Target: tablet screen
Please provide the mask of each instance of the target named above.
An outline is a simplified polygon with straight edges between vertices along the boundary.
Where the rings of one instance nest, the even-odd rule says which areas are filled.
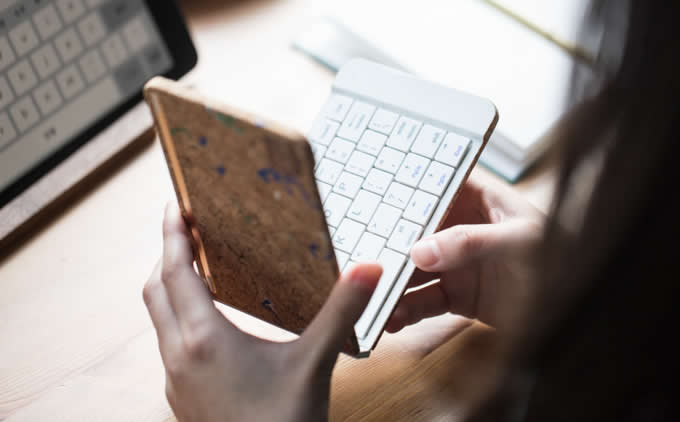
[[[62,0],[46,1],[24,0],[0,0],[0,193],[36,166],[76,138],[127,101],[139,95],[145,82],[153,76],[167,73],[173,66],[173,58],[149,9],[143,0]]]

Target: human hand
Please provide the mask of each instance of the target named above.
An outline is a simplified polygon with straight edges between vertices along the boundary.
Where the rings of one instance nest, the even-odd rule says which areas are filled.
[[[370,298],[381,274],[381,267],[376,264],[357,265],[342,275],[320,313],[297,341],[286,343],[273,343],[246,334],[229,322],[215,307],[210,293],[194,270],[190,237],[177,205],[170,205],[166,211],[163,229],[164,239],[163,256],[144,288],[144,299],[157,333],[161,355],[166,371],[166,396],[179,421],[288,421],[327,420],[331,373],[338,356]]]
[[[408,293],[401,299],[386,328],[390,332],[396,332],[423,319],[450,312],[481,321],[501,329],[510,323],[528,293],[533,268],[532,251],[542,237],[545,216],[514,190],[489,177],[473,173],[464,186],[445,223],[445,229],[418,242],[411,250],[411,258],[418,268],[408,287],[418,287],[433,280],[440,279],[436,283]]]

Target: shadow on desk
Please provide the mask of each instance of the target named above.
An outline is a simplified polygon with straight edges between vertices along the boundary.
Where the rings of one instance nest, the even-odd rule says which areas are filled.
[[[198,17],[213,13],[216,11],[222,11],[247,6],[254,5],[261,5],[269,3],[273,3],[277,0],[180,0],[181,7],[187,16]]]

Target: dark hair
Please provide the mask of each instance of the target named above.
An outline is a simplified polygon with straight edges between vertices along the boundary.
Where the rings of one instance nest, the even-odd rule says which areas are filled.
[[[680,291],[680,231],[678,201],[680,130],[680,2],[647,0],[594,0],[583,28],[584,40],[599,42],[593,78],[585,78],[580,70],[574,73],[574,91],[580,102],[560,129],[563,165],[541,252],[536,255],[539,263],[537,289],[512,346],[501,383],[471,420],[585,421],[590,420],[680,420],[672,391],[678,377],[680,355],[676,340]]]

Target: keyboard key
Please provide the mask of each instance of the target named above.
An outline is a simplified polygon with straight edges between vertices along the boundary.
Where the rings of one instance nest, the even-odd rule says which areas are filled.
[[[409,153],[406,157],[400,169],[396,175],[395,180],[406,185],[413,187],[417,187],[430,163],[428,159],[413,153]]]
[[[382,196],[385,194],[392,180],[393,176],[386,172],[374,168],[370,170],[370,171],[363,184],[363,188],[367,190]]]
[[[90,84],[94,82],[107,73],[107,68],[99,51],[95,49],[87,53],[81,58],[79,63],[85,77]]]
[[[172,59],[164,48],[159,45],[150,45],[142,54],[143,57],[151,74],[155,76],[163,74],[172,67]]]
[[[62,29],[62,22],[56,10],[52,4],[48,4],[48,5],[36,12],[33,16],[33,22],[39,33],[43,41],[48,40]]]
[[[361,190],[352,204],[347,215],[349,217],[364,224],[368,224],[380,203],[382,198],[377,195],[364,190]]]
[[[332,186],[323,182],[317,181],[316,180],[317,187],[320,197],[322,204],[326,199],[331,192],[333,188]]]
[[[145,22],[141,16],[137,16],[128,23],[127,23],[123,29],[123,33],[126,41],[133,53],[139,52],[152,43],[150,34],[145,27]]]
[[[9,43],[7,38],[4,36],[0,36],[0,71],[4,70],[4,69],[13,64],[16,58],[14,52]]]
[[[326,155],[327,158],[330,158],[341,163],[346,164],[351,154],[354,149],[355,144],[349,141],[344,140],[340,138],[335,138],[328,148]]]
[[[8,22],[18,22],[22,21],[26,16],[28,12],[28,8],[26,8],[31,6],[23,3],[28,3],[25,1],[10,0],[6,0],[0,4],[0,10],[5,13],[1,13],[6,15],[6,17],[2,19],[6,27]],[[43,0],[38,0],[39,2]],[[8,10],[11,8],[13,10]]]
[[[354,198],[360,190],[363,180],[362,178],[344,171],[339,178],[336,184],[333,189],[336,192],[350,198]]]
[[[380,153],[376,161],[375,166],[377,168],[393,174],[397,172],[406,154],[391,148],[385,147]]]
[[[392,249],[402,253],[408,255],[412,246],[419,238],[422,232],[422,227],[419,225],[402,219],[400,220],[388,241],[387,246]]]
[[[116,68],[128,58],[128,54],[127,50],[118,34],[114,34],[107,39],[101,44],[101,48],[106,60],[111,68]]]
[[[425,125],[422,129],[411,149],[411,151],[418,154],[426,157],[432,159],[440,145],[446,134],[446,131],[431,125]]]
[[[331,142],[334,138],[341,124],[324,118],[317,121],[312,128],[309,135],[309,140],[316,143],[326,146],[330,145]]]
[[[394,129],[387,142],[388,146],[395,148],[404,152],[408,152],[411,146],[417,137],[422,125],[422,122],[402,116],[397,123],[396,128]]]
[[[439,199],[435,196],[427,193],[420,190],[416,190],[404,212],[403,217],[409,220],[417,223],[421,225],[426,225],[433,213]]]
[[[333,237],[333,241],[334,247],[350,254],[352,254],[357,243],[365,230],[365,226],[350,219],[345,218],[341,223]]]
[[[380,204],[368,226],[369,231],[385,238],[389,238],[394,228],[401,216],[402,212],[401,210],[390,205],[384,203]]]
[[[357,145],[357,149],[375,156],[379,154],[383,147],[387,139],[387,136],[371,130],[366,130],[362,136],[360,141]]]
[[[393,182],[387,192],[384,198],[384,202],[394,206],[401,209],[405,209],[412,195],[413,195],[414,189],[412,189],[399,183]]]
[[[109,112],[112,104],[116,104],[125,99],[117,90],[115,84],[111,78],[105,78],[70,102],[65,104],[55,113],[28,132],[24,133],[19,141],[15,141],[12,145],[12,153],[18,151],[24,154],[37,153],[46,154],[62,146],[75,136],[80,133],[103,114]],[[25,170],[25,162],[21,160],[16,160],[3,163],[0,175],[0,183],[4,183],[17,177]]]
[[[156,45],[152,45],[144,51],[142,55],[144,59],[151,74],[155,76],[160,75],[170,68],[172,63],[170,58],[162,47]]]
[[[64,63],[67,63],[79,55],[80,55],[83,50],[82,44],[77,34],[73,28],[69,28],[55,39],[55,43],[56,47],[59,52]]]
[[[99,14],[95,12],[90,14],[78,24],[78,28],[83,39],[88,46],[93,46],[104,38],[107,34],[107,30]]]
[[[338,136],[354,142],[358,141],[365,130],[375,110],[375,106],[358,101],[356,101],[352,106],[346,118],[343,122],[338,132]]]
[[[4,112],[0,112],[0,149],[7,145],[14,140],[16,136],[16,132],[9,118],[8,114]]]
[[[467,150],[470,141],[466,138],[460,135],[452,133],[449,133],[444,140],[435,158],[436,160],[454,167],[458,168]]]
[[[336,162],[328,159],[323,158],[319,166],[316,171],[316,178],[321,181],[329,184],[334,185],[339,177],[343,170],[342,164]]]
[[[336,231],[336,228],[329,226],[328,229],[330,236],[332,237]]]
[[[111,1],[107,1],[101,8],[102,17],[110,31],[115,30],[126,22],[136,13],[136,9],[142,5],[138,0],[113,0]]]
[[[350,259],[350,255],[338,249],[335,249],[335,254],[339,269],[340,269],[341,272],[349,260]]]
[[[126,94],[132,94],[137,92],[143,85],[146,82],[147,78],[146,74],[139,61],[136,57],[132,57],[130,60],[118,67],[114,72],[114,78],[118,84],[120,91]]]
[[[423,190],[439,196],[441,196],[444,191],[447,187],[455,171],[454,167],[447,166],[438,162],[433,161],[427,170],[419,187]]]
[[[367,232],[365,232],[362,236],[354,250],[351,256],[352,261],[359,262],[364,262],[375,261],[386,243],[386,239]]]
[[[58,7],[62,17],[66,23],[70,23],[76,20],[85,13],[85,7],[81,0],[57,0],[57,7]]]
[[[353,101],[351,98],[346,96],[337,94],[333,94],[329,99],[324,108],[323,112],[324,116],[330,119],[342,122],[345,118],[350,108]]]
[[[35,74],[27,60],[23,60],[8,71],[8,78],[17,96],[21,96],[29,90],[36,86],[38,81]]]
[[[378,262],[382,265],[383,269],[382,275],[364,312],[355,325],[355,329],[356,333],[359,338],[365,338],[389,293],[393,287],[406,261],[406,256],[386,248],[383,249],[378,258]]]
[[[46,116],[57,109],[62,103],[62,99],[53,80],[50,80],[45,83],[36,89],[33,93],[34,98],[42,114]]]
[[[38,37],[29,19],[18,25],[9,32],[9,37],[18,56],[23,56],[33,49],[38,46],[39,42]]]
[[[9,84],[4,76],[0,75],[0,110],[4,109],[8,105],[13,101],[14,97],[13,93],[9,85]]]
[[[56,79],[63,94],[67,99],[72,98],[85,88],[84,82],[80,74],[75,65],[71,65],[63,71],[57,75]]]
[[[375,160],[376,159],[372,156],[358,151],[354,151],[348,163],[345,168],[348,171],[358,175],[362,177],[366,177],[372,167]]]
[[[325,155],[327,149],[325,146],[311,142],[310,141],[310,145],[315,159],[315,168],[319,168],[318,167],[321,161]]]
[[[380,132],[387,135],[390,135],[399,117],[399,115],[384,109],[378,109],[370,123],[369,128],[375,131]]]
[[[345,216],[352,202],[350,199],[334,193],[330,193],[324,204],[324,210],[328,226],[337,227]]]
[[[40,120],[40,115],[31,97],[25,97],[10,108],[10,113],[20,132],[24,132]]]
[[[61,63],[54,48],[53,48],[51,44],[46,44],[31,55],[31,60],[41,79],[45,79],[46,78],[61,68]]]

